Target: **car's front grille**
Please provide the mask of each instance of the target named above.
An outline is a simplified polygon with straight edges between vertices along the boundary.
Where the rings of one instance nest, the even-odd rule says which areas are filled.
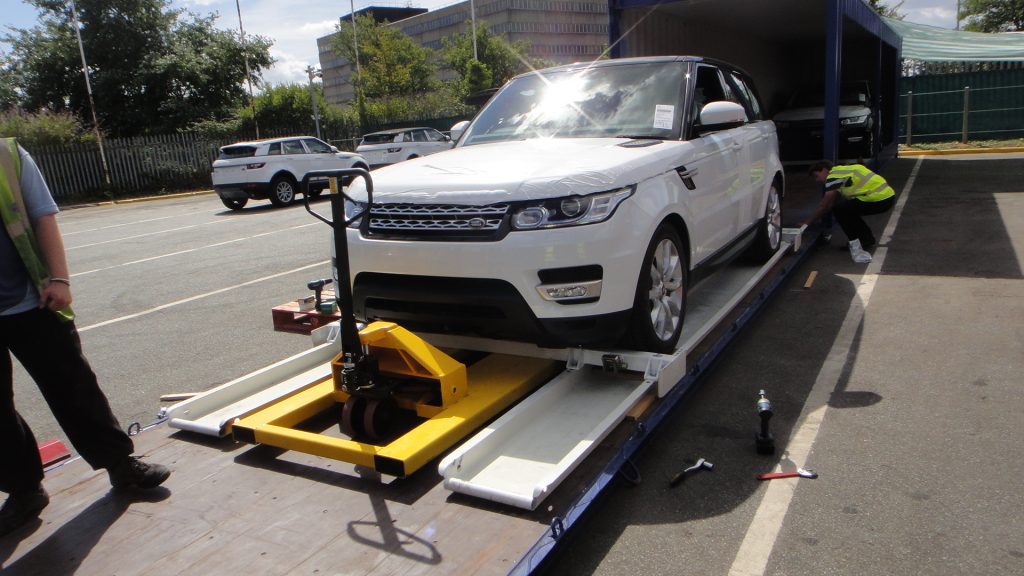
[[[364,230],[370,236],[383,236],[393,238],[416,239],[455,239],[474,240],[497,239],[504,229],[510,205],[506,203],[483,206],[474,206],[443,204],[434,205],[414,204],[380,204],[374,203],[370,210],[368,222]]]

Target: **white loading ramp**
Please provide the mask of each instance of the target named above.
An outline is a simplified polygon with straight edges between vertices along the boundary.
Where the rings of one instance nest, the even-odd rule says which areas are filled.
[[[341,351],[340,342],[326,342],[276,363],[216,387],[210,390],[161,410],[159,417],[167,420],[170,427],[212,436],[225,436],[230,433],[231,423],[236,419],[251,413],[276,401],[331,377],[331,360]]]
[[[733,265],[721,271],[698,286],[688,297],[687,310],[680,348],[672,355],[620,352],[569,351],[568,369],[445,457],[438,466],[446,488],[453,491],[533,511],[600,443],[625,417],[632,407],[657,384],[660,398],[685,376],[687,354],[694,350],[751,291],[799,241],[800,230],[787,231],[785,243],[772,260],[761,267]],[[617,364],[622,370],[607,370],[608,364]],[[552,350],[549,354],[566,353]]]

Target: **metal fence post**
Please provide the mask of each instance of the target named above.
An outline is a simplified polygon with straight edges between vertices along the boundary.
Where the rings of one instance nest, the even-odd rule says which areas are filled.
[[[967,143],[968,139],[969,124],[968,120],[969,112],[969,99],[970,87],[966,85],[963,90],[963,102],[962,125],[962,130],[961,143]]]
[[[908,90],[907,97],[907,114],[906,137],[906,145],[909,146],[912,144],[912,122],[913,92]]]

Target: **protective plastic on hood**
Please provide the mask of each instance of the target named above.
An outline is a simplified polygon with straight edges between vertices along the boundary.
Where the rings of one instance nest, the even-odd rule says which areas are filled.
[[[666,141],[643,147],[623,147],[629,140],[620,138],[564,139],[535,139],[460,147],[426,157],[410,160],[376,170],[371,174],[374,185],[373,202],[448,203],[467,205],[484,205],[502,202],[546,199],[603,192],[634,184],[672,168],[671,161],[681,156],[680,146],[690,146],[688,142]],[[347,191],[356,200],[366,200],[365,183],[358,178]]]

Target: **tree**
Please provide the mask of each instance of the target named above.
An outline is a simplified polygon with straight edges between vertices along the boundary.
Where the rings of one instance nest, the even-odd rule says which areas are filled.
[[[898,1],[895,5],[891,6],[884,3],[880,0],[868,0],[868,5],[880,15],[886,17],[899,20],[903,20],[906,15],[899,13],[899,10],[902,6],[904,2],[903,0]]]
[[[966,20],[965,30],[980,32],[993,32],[1024,31],[1024,0],[964,0],[960,7],[959,18]]]
[[[205,17],[169,8],[169,0],[77,0],[78,18],[101,129],[119,137],[173,131],[201,119],[227,116],[243,100],[245,79],[242,45],[236,33],[214,29],[215,15]],[[25,110],[71,111],[91,126],[88,99],[68,2],[61,0],[27,0],[41,10],[40,24],[30,29],[14,29],[4,38],[12,47],[11,57],[3,66],[0,76],[11,74],[18,91],[18,105]],[[246,38],[253,79],[258,80],[262,69],[270,66],[269,41],[258,36]]]
[[[485,22],[478,22],[476,29],[477,49],[477,58],[485,71],[490,73],[490,83],[486,86],[470,89],[470,85],[479,82],[481,71],[474,61],[473,34],[469,32],[442,39],[442,47],[443,60],[462,78],[463,96],[483,89],[502,85],[513,77],[531,68],[541,68],[547,64],[540,61],[531,61],[527,56],[527,43],[523,41],[510,43],[500,37],[490,33]]]
[[[420,46],[398,29],[375,21],[370,13],[356,16],[356,34],[358,38],[359,74],[353,74],[352,82],[365,98],[374,99],[408,96],[428,91],[434,87],[433,75],[435,68],[430,59],[430,51]],[[331,45],[337,54],[350,62],[356,61],[352,27],[350,23],[338,25],[338,31]]]

